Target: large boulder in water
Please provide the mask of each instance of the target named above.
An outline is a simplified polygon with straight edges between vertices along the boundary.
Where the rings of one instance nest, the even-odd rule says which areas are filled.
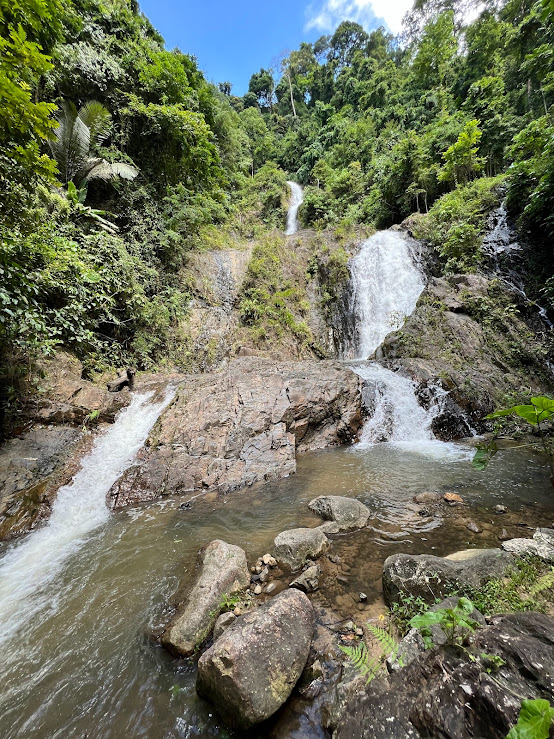
[[[338,710],[333,712],[329,728],[333,729],[333,739],[411,739],[434,737],[444,739],[474,739],[481,736],[490,739],[504,739],[518,718],[522,699],[543,698],[554,704],[554,619],[538,613],[519,613],[494,617],[490,626],[477,632],[468,652],[458,647],[444,647],[426,652],[385,681],[374,680],[369,686],[359,686],[356,691],[341,690],[348,697],[337,705]]]
[[[165,630],[162,636],[162,643],[169,651],[184,656],[191,656],[211,632],[221,609],[220,603],[223,597],[235,593],[248,586],[250,579],[245,553],[240,547],[228,544],[220,540],[213,540],[204,550],[200,572],[184,603],[179,607],[176,614]]]
[[[361,405],[361,379],[349,369],[333,361],[280,362],[256,357],[243,357],[230,362],[223,372],[190,376],[183,379],[174,401],[159,420],[133,466],[119,479],[110,492],[108,502],[113,509],[158,498],[164,495],[211,489],[227,493],[258,482],[282,478],[296,472],[296,453],[354,441],[362,424]]]
[[[321,496],[312,500],[307,506],[320,517],[329,522],[321,527],[326,533],[337,533],[341,531],[357,530],[366,526],[371,514],[368,508],[363,504],[354,498],[338,496]]]
[[[234,728],[247,728],[268,718],[286,701],[304,669],[308,657],[315,624],[314,611],[306,595],[298,590],[292,589],[281,593],[256,610],[241,617],[203,654],[198,663],[197,692],[203,697],[211,701],[227,724]]]
[[[456,553],[445,558],[428,555],[417,555],[399,554],[388,557],[383,564],[383,586],[385,602],[388,606],[406,596],[420,597],[429,604],[434,604],[437,598],[445,598],[451,593],[467,586],[478,588],[490,579],[502,577],[514,562],[512,555],[499,549],[488,549],[484,550],[471,550]]]
[[[274,540],[273,555],[278,562],[293,571],[301,569],[308,560],[315,559],[325,552],[329,545],[329,541],[321,527],[311,528],[300,528],[288,530],[280,533]]]

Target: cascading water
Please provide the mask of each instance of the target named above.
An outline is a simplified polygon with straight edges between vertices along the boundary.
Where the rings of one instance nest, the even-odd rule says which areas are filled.
[[[299,184],[292,181],[286,181],[291,190],[291,199],[287,215],[287,223],[285,235],[294,235],[298,230],[298,220],[297,216],[299,208],[303,201],[303,189]]]
[[[357,255],[350,262],[350,310],[354,318],[352,335],[346,341],[344,358],[365,359],[373,355],[388,333],[400,327],[415,308],[419,297],[424,288],[424,278],[416,262],[417,243],[401,232],[389,230],[377,233],[365,241]],[[422,443],[435,441],[431,426],[438,409],[436,405],[427,410],[421,407],[416,397],[414,382],[382,366],[376,361],[357,361],[350,366],[362,378],[373,393],[373,414],[365,423],[358,448],[364,448],[380,442],[411,443],[417,452]],[[428,451],[429,444],[423,444],[423,450]]]
[[[48,586],[59,573],[67,559],[81,547],[90,533],[108,520],[109,513],[106,503],[106,494],[125,469],[129,467],[161,412],[171,401],[174,392],[168,391],[162,401],[150,403],[152,392],[134,394],[130,405],[120,413],[112,427],[97,439],[90,453],[83,459],[81,467],[70,484],[59,489],[49,520],[46,525],[9,549],[0,563],[0,644],[7,640],[38,612],[56,608],[49,597]]]
[[[345,356],[349,358],[365,359],[371,356],[382,342],[388,333],[401,326],[414,309],[425,284],[422,273],[415,264],[417,243],[401,232],[393,231],[383,231],[377,233],[365,241],[357,255],[349,263],[351,278],[351,302],[350,309],[354,319],[354,333],[347,341]]]

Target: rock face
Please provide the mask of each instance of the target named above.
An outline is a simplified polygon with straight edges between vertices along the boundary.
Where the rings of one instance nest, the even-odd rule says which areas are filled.
[[[513,563],[513,556],[499,549],[488,549],[457,553],[450,558],[442,558],[429,555],[410,555],[404,554],[392,555],[386,559],[383,568],[383,585],[385,601],[389,606],[403,596],[411,595],[422,598],[431,605],[437,597],[444,598],[451,592],[464,586],[479,587],[492,578],[501,577]]]
[[[61,481],[57,480],[56,475],[67,462],[74,451],[81,434],[78,429],[67,427],[50,427],[36,426],[33,430],[23,436],[9,440],[0,446],[0,539],[11,538],[30,531],[37,523],[49,514],[52,500]]]
[[[118,410],[127,405],[130,399],[129,390],[114,395],[106,389],[82,378],[82,366],[80,361],[68,352],[60,351],[53,358],[41,360],[39,371],[44,375],[41,381],[42,395],[27,402],[25,412],[39,422],[55,424],[82,424],[87,416],[93,412],[98,413],[98,420],[112,422]]]
[[[368,508],[356,499],[338,496],[321,496],[309,502],[308,507],[319,516],[330,523],[321,527],[328,533],[337,533],[340,531],[357,530],[366,526],[371,514]]]
[[[385,681],[373,681],[370,686],[358,691],[341,706],[341,715],[333,720],[333,739],[416,739],[420,737],[440,737],[444,739],[473,739],[480,736],[489,739],[504,739],[517,720],[522,698],[544,698],[552,703],[554,699],[554,619],[534,612],[494,617],[490,626],[477,632],[470,650],[475,660],[471,662],[463,650],[453,647],[445,647],[427,652]],[[495,668],[488,655],[499,656],[506,664]]]
[[[288,530],[278,534],[274,541],[273,555],[279,564],[283,565],[293,571],[300,570],[307,560],[316,558],[325,552],[329,546],[329,541],[325,535],[321,527],[312,529],[308,528],[301,528]]]
[[[231,362],[225,371],[212,375],[190,376],[184,380],[174,402],[162,416],[151,433],[146,448],[139,453],[136,464],[127,471],[109,494],[109,504],[114,508],[154,499],[163,495],[210,489],[227,492],[261,481],[276,479],[292,474],[296,468],[296,453],[353,441],[362,422],[360,407],[360,379],[349,370],[334,362],[277,362],[256,357],[244,357]]]
[[[510,289],[480,275],[464,274],[441,278],[431,277],[418,302],[416,309],[399,331],[389,334],[382,345],[381,354],[388,368],[405,371],[425,391],[438,384],[450,393],[444,403],[443,412],[436,415],[432,429],[439,438],[446,440],[471,435],[469,421],[479,430],[486,428],[483,417],[502,404],[506,394],[520,392],[521,385],[540,395],[553,387],[552,374],[542,360],[543,352],[539,334],[531,335],[530,326],[545,330],[537,323],[537,311]],[[486,302],[498,317],[494,327],[484,321],[482,307]],[[503,311],[508,305],[517,307],[518,311]],[[486,313],[490,320],[491,312]]]
[[[203,697],[211,701],[227,724],[234,728],[247,728],[268,718],[286,701],[304,669],[308,657],[315,624],[313,609],[306,595],[297,590],[292,589],[280,593],[258,609],[239,618],[201,657],[198,664],[197,691]]]
[[[547,562],[554,564],[554,530],[550,529],[537,529],[532,539],[524,538],[510,539],[502,543],[502,549],[519,556],[529,554],[535,555]]]
[[[204,551],[200,573],[186,600],[181,606],[172,620],[166,628],[162,636],[162,644],[172,652],[184,656],[191,656],[201,644],[213,628],[220,610],[220,603],[223,596],[232,594],[248,586],[250,579],[245,552],[239,547],[228,544],[220,540],[213,540]]]

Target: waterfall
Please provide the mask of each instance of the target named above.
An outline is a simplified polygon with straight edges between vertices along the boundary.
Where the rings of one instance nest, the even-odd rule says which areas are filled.
[[[56,606],[49,599],[48,586],[61,570],[66,560],[82,546],[88,535],[108,520],[109,512],[106,503],[106,495],[114,483],[131,464],[136,454],[144,444],[149,433],[160,414],[172,399],[174,392],[168,391],[164,399],[150,404],[153,393],[135,393],[129,406],[120,412],[114,424],[101,436],[97,438],[92,449],[82,461],[81,467],[70,483],[59,490],[49,519],[45,526],[9,548],[0,563],[0,621],[3,627],[0,633],[0,643],[9,638],[37,613]]]
[[[297,218],[298,210],[303,201],[303,190],[300,185],[292,181],[286,181],[291,190],[291,198],[287,216],[287,225],[285,235],[294,235],[298,230],[298,220]]]
[[[372,415],[365,423],[358,448],[364,448],[380,442],[410,443],[416,451],[427,450],[435,438],[431,429],[432,421],[439,409],[437,405],[427,411],[419,405],[415,392],[415,385],[411,380],[382,366],[377,361],[359,361],[373,355],[388,333],[401,327],[406,319],[414,310],[425,285],[423,275],[416,263],[417,243],[401,232],[389,230],[377,233],[365,241],[357,255],[349,261],[350,277],[350,310],[354,318],[352,335],[346,340],[345,357],[359,360],[351,364],[352,369],[363,378],[367,393],[371,394]]]
[[[346,356],[365,359],[373,355],[388,333],[401,327],[406,319],[414,310],[419,296],[424,288],[423,275],[415,263],[415,252],[417,243],[401,232],[395,231],[383,231],[377,233],[365,241],[357,255],[349,263],[351,285],[350,289],[351,301],[350,309],[354,317],[354,335],[350,337]]]

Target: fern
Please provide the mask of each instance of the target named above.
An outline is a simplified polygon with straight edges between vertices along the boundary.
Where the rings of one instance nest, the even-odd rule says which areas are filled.
[[[392,654],[394,658],[398,649],[398,644],[388,631],[382,628],[367,624],[368,629],[372,635],[380,645],[384,656],[387,657]]]
[[[540,577],[533,587],[529,591],[531,597],[535,597],[543,591],[554,587],[554,567],[552,567],[551,571]]]
[[[365,641],[360,641],[357,645],[352,647],[339,645],[341,650],[346,654],[354,666],[362,675],[367,676],[367,684],[378,674],[383,659],[389,656],[394,660],[398,649],[398,645],[394,638],[384,629],[368,624],[367,625],[369,631],[381,647],[381,653],[379,657],[370,658]]]

